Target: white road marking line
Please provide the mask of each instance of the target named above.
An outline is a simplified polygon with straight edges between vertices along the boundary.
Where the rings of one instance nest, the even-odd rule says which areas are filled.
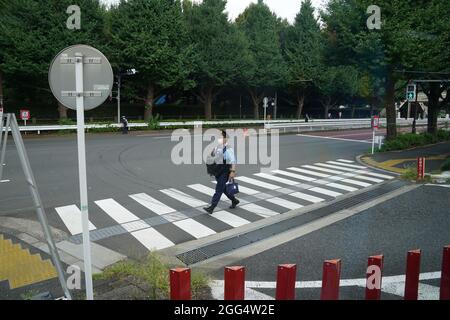
[[[217,211],[219,212],[214,212],[211,216],[235,228],[245,225],[250,223],[251,222],[238,216],[230,213],[226,211]]]
[[[309,165],[302,165],[302,167],[310,169],[316,170],[333,174],[341,174],[345,172],[334,170],[328,169],[320,167]]]
[[[336,138],[320,136],[313,136],[309,135],[297,134],[297,136],[313,138],[324,139],[336,140],[341,141],[352,142],[367,143],[365,144],[372,143],[372,141],[364,140],[356,140],[352,139]]]
[[[343,194],[338,192],[337,192],[322,188],[318,187],[314,187],[316,188],[309,189],[307,190],[314,192],[324,194],[333,197],[337,197]]]
[[[209,204],[205,202],[197,199],[185,193],[173,188],[169,188],[171,189],[160,190],[160,193],[161,192],[172,198],[177,200],[189,206],[194,208],[204,206]]]
[[[282,207],[292,210],[298,209],[303,207],[303,206],[297,203],[280,198],[276,197],[272,198],[266,199],[266,201]]]
[[[320,173],[309,170],[293,167],[289,167],[291,168],[287,168],[287,170],[290,170],[307,174],[314,176],[320,177],[322,178],[326,178],[330,176],[330,175],[322,173]]]
[[[188,187],[194,190],[204,194],[212,197],[214,195],[215,191],[215,189],[205,186],[201,184],[194,184],[192,185],[188,185]]]
[[[314,203],[324,202],[324,199],[307,194],[306,194],[299,192],[294,192],[296,193],[292,193],[288,195],[291,196],[307,201]]]
[[[347,163],[354,163],[354,161],[347,160],[343,159],[337,159],[337,161]]]
[[[450,185],[440,184],[433,184],[429,183],[431,184],[426,184],[426,186],[434,186],[439,187],[450,188]]]
[[[69,231],[72,235],[81,234],[83,229],[82,228],[82,221],[81,212],[76,205],[68,205],[70,206],[59,207],[55,208],[55,209],[65,225]],[[89,220],[89,230],[95,230],[96,228]]]
[[[131,233],[133,237],[134,237],[143,245],[149,250],[161,250],[175,245],[175,244],[157,231],[153,228],[149,228],[137,231]]]
[[[243,177],[237,177],[236,180],[255,185],[260,187],[263,188],[271,190],[276,190],[282,188],[279,186],[268,183],[255,179],[247,177],[241,176]]]
[[[364,182],[359,181],[352,179],[344,179],[340,181],[342,181],[342,182],[355,185],[363,187],[367,187],[372,186],[372,184]]]
[[[240,193],[242,193],[248,195],[256,195],[262,193],[258,191],[257,190],[246,187],[239,184],[239,189]],[[217,182],[216,181],[212,181],[213,184],[217,184]]]
[[[324,167],[333,169],[337,169],[343,171],[351,172],[355,171],[355,169],[345,168],[338,166],[328,164],[320,163],[315,163],[315,165]]]
[[[281,214],[279,213],[274,211],[260,206],[252,203],[250,204],[244,205],[239,208],[241,208],[252,213],[256,214],[265,218]]]
[[[357,191],[359,189],[352,187],[351,187],[344,185],[336,183],[329,183],[331,184],[327,184],[326,186],[334,188],[351,192]]]
[[[263,178],[277,182],[292,186],[294,185],[298,185],[299,183],[299,182],[283,178],[275,176],[270,174],[262,173],[258,173],[254,175],[261,178]]]
[[[360,172],[356,171],[355,174],[351,173],[348,173],[341,175],[345,177],[350,177],[355,178],[361,180],[372,181],[370,182],[380,183],[384,181],[385,180],[370,177],[362,176],[364,175],[360,175],[359,176]],[[361,173],[363,174],[365,174],[365,172]]]
[[[176,210],[170,207],[150,196],[144,193],[139,194],[131,195],[130,196],[130,197],[145,207],[158,215],[162,215],[170,213],[176,212]]]
[[[114,200],[112,199],[105,199],[103,200],[95,201],[95,204],[98,206],[114,220],[120,224],[126,223],[128,222],[140,220],[140,218],[135,215]]]
[[[392,176],[381,174],[373,172],[367,172],[365,173],[364,174],[364,175],[368,175],[380,178],[387,179],[394,179],[394,177]]]
[[[303,175],[301,175],[294,173],[286,171],[280,170],[274,170],[273,173],[283,175],[300,180],[306,181],[309,182],[317,180],[317,178],[308,177]]]
[[[363,166],[356,165],[343,163],[334,161],[327,161],[327,163],[338,165],[351,168],[360,169],[367,169],[367,167]]]
[[[175,225],[181,229],[195,237],[197,239],[211,235],[215,234],[217,233],[213,230],[196,221],[192,219],[184,219],[186,220],[177,221],[173,223]]]
[[[6,183],[11,181],[7,179],[8,180],[1,180],[0,183]]]

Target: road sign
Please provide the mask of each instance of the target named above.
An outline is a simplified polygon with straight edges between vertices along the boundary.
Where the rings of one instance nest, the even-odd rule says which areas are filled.
[[[407,87],[407,95],[406,93],[407,100],[411,102],[416,101],[417,92],[417,88],[416,84],[408,84]]]
[[[86,289],[86,299],[93,300],[92,270],[90,241],[86,165],[85,136],[85,126],[84,111],[94,109],[103,103],[109,96],[111,92],[114,78],[111,66],[106,57],[98,50],[92,47],[84,45],[75,45],[62,50],[54,59],[49,70],[49,81],[52,92],[59,102],[69,108],[77,111],[77,133],[78,155],[79,175],[80,197],[80,204],[83,234],[83,249]]]
[[[76,45],[67,48],[60,52],[53,60],[49,72],[49,82],[51,90],[58,101],[65,106],[73,110],[77,110],[77,97],[79,93],[76,90],[76,86],[75,67],[77,59],[83,59],[83,84],[84,110],[90,110],[95,108],[104,103],[111,93],[114,78],[112,68],[107,58],[98,50],[89,46],[83,45]]]
[[[263,107],[266,108],[268,107],[269,100],[266,96],[263,100]]]
[[[423,180],[425,175],[425,158],[423,157],[418,157],[417,160],[417,173],[418,171],[417,178],[419,180]]]
[[[28,110],[20,110],[20,116],[21,120],[24,120],[25,121],[30,119],[30,111]]]
[[[376,130],[379,129],[380,119],[378,116],[374,116],[372,119],[372,129]]]

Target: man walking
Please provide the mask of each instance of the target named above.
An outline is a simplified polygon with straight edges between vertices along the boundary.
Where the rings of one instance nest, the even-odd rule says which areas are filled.
[[[129,131],[128,125],[128,121],[125,116],[122,116],[121,123],[122,121],[122,134],[128,134],[128,129]]]
[[[228,146],[228,137],[226,131],[222,131],[222,137],[218,140],[219,144],[213,151],[217,166],[217,170],[215,176],[217,182],[216,189],[209,207],[205,207],[204,210],[211,215],[218,204],[222,195],[225,194],[232,202],[230,209],[234,209],[239,203],[235,196],[228,193],[226,186],[227,182],[231,182],[235,178],[236,174],[236,161],[233,149]]]

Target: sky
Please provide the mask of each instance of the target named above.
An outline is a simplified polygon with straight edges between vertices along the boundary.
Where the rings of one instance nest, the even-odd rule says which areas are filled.
[[[288,19],[288,21],[292,23],[294,20],[296,15],[299,11],[302,0],[263,0],[271,9],[274,12],[280,17]],[[241,13],[244,11],[247,6],[251,3],[256,3],[258,0],[227,0],[227,12],[229,13],[229,17],[233,20]],[[326,2],[326,0],[312,0],[313,5],[317,8],[322,8]],[[119,0],[101,0],[102,2],[110,4],[119,2]],[[200,1],[202,0],[195,0]]]

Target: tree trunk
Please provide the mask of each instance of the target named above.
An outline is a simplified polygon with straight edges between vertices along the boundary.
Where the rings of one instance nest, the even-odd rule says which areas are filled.
[[[438,128],[437,123],[440,106],[439,105],[439,100],[441,95],[440,84],[438,83],[430,83],[430,93],[428,97],[429,104],[428,107],[428,130],[427,128],[428,133],[435,135],[437,134],[437,130]]]
[[[352,108],[351,115],[352,120],[354,117],[355,112],[356,108],[354,105]]]
[[[203,103],[204,105],[205,119],[207,120],[211,120],[212,118],[212,105],[214,98],[214,90],[212,86],[205,86],[207,87],[202,87],[200,94],[200,99]]]
[[[144,119],[145,121],[149,121],[153,116],[153,111],[155,95],[155,88],[153,84],[154,83],[149,83],[148,87],[147,88],[147,94],[145,102],[145,106]]]
[[[259,115],[259,108],[263,98],[264,94],[258,95],[257,89],[250,89],[249,91],[253,102],[254,112],[254,116],[255,120],[259,120],[260,116]]]
[[[0,108],[3,108],[4,101],[3,90],[3,75],[0,69]]]
[[[303,93],[299,93],[298,91],[297,96],[297,119],[300,119],[302,114],[303,108],[304,107],[305,95]]]
[[[331,105],[332,107],[331,102],[331,98],[327,98],[325,102],[322,103],[324,107],[324,119],[328,119],[328,115]]]
[[[392,139],[397,136],[396,119],[397,118],[395,104],[395,81],[392,70],[390,70],[388,76],[386,91],[385,100],[386,111],[387,123],[387,139]]]
[[[68,108],[63,105],[59,102],[58,103],[58,107],[59,119],[66,119],[68,118],[67,111],[68,113]]]

